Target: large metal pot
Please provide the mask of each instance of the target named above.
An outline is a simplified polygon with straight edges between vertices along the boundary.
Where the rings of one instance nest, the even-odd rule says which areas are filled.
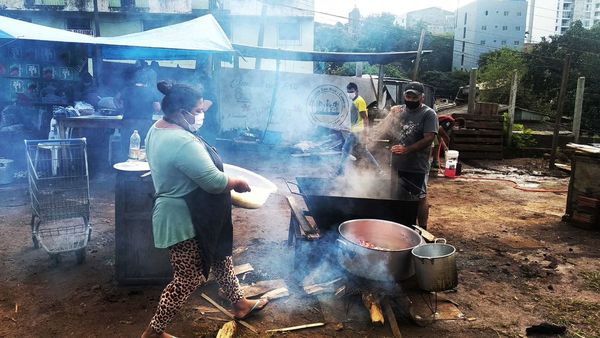
[[[338,240],[339,246],[338,261],[346,270],[355,275],[369,279],[383,281],[400,281],[411,277],[415,274],[411,253],[412,249],[424,243],[422,237],[415,231],[403,225],[389,221],[374,219],[357,219],[341,223],[338,229],[340,236]],[[366,242],[377,248],[370,248],[363,246]]]
[[[436,239],[434,243],[421,245],[412,249],[412,253],[419,287],[423,290],[433,292],[437,292],[455,288],[458,284],[458,280],[455,255],[456,250],[452,245],[446,244],[445,238]]]

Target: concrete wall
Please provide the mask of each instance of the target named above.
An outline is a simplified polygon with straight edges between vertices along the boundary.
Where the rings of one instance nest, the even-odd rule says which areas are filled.
[[[523,47],[526,29],[527,5],[526,0],[478,0],[457,10],[457,26],[455,30],[453,57],[453,68],[468,70],[473,67],[477,67],[480,55],[489,52],[502,48],[509,48],[521,51]]]

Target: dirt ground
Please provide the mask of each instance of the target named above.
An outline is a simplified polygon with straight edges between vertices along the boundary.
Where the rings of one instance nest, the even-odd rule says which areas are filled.
[[[543,160],[518,159],[493,162],[480,161],[464,168],[467,179],[431,178],[429,185],[431,210],[429,230],[458,248],[459,287],[448,295],[469,320],[437,321],[421,327],[410,321],[403,311],[395,309],[403,337],[487,337],[524,335],[527,327],[545,322],[567,326],[567,337],[600,337],[600,233],[576,228],[561,222],[566,200],[566,193],[528,192],[515,189],[508,182],[475,179],[474,177],[510,178],[527,187],[566,190],[569,178],[547,178]],[[118,286],[114,277],[114,173],[106,170],[94,175],[91,184],[93,234],[87,249],[87,261],[81,265],[76,264],[74,255],[65,255],[57,266],[42,249],[33,249],[29,224],[31,214],[25,179],[0,189],[0,337],[139,337],[153,313],[163,286]],[[290,290],[290,296],[272,301],[265,310],[247,320],[261,331],[316,322],[326,322],[326,326],[285,334],[290,337],[392,337],[389,326],[373,327],[368,321],[367,311],[360,306],[352,306],[353,310],[342,316],[343,325],[329,321],[322,300],[328,296],[306,296],[293,277],[293,249],[286,245],[290,213],[285,196],[288,192],[281,178],[292,179],[298,175],[322,176],[331,171],[332,159],[296,158],[270,150],[253,151],[250,147],[224,153],[225,161],[256,171],[273,180],[281,190],[271,196],[264,207],[258,210],[234,209],[235,248],[248,248],[233,257],[236,264],[251,263],[254,269],[242,282],[284,278]],[[168,330],[178,337],[214,337],[226,318],[218,313],[203,313],[195,308],[209,306],[196,291]],[[217,300],[216,286],[212,283],[201,289]],[[242,327],[238,336],[252,336],[251,332]]]

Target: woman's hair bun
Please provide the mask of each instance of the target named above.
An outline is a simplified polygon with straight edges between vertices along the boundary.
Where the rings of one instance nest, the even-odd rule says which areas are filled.
[[[173,86],[169,83],[166,81],[161,81],[157,83],[157,88],[162,94],[167,95],[170,93]]]

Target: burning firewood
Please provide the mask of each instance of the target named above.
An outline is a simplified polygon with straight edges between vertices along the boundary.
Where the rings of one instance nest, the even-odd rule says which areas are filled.
[[[237,330],[237,323],[234,321],[230,321],[226,323],[225,323],[222,328],[218,331],[217,336],[217,338],[234,338]]]
[[[379,325],[384,325],[385,321],[382,310],[379,300],[371,293],[365,292],[361,294],[363,303],[369,312],[372,324]]]

